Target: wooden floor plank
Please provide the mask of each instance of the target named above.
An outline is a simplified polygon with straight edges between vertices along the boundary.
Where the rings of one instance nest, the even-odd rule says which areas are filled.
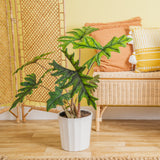
[[[143,121],[115,120],[111,120],[103,121],[100,132],[96,132],[94,129],[95,127],[95,123],[93,120],[91,135],[91,143],[90,148],[84,151],[78,152],[67,152],[62,150],[61,148],[58,121],[48,120],[40,120],[38,121],[27,121],[26,123],[22,123],[18,124],[13,121],[0,121],[0,154],[6,154],[9,156],[17,155],[21,155],[39,154],[43,156],[50,154],[54,154],[55,156],[60,155],[64,155],[73,156],[78,154],[84,156],[95,156],[100,155],[104,156],[108,153],[139,153],[143,152],[150,153],[160,153],[160,121],[156,120],[152,121]]]

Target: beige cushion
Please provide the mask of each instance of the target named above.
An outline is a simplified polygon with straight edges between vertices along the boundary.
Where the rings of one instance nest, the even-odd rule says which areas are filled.
[[[128,71],[124,72],[94,72],[93,76],[97,75],[101,76],[99,77],[103,79],[104,78],[117,78],[115,79],[122,78],[127,78],[125,79],[129,78],[133,78],[140,79],[144,78],[145,79],[150,78],[148,79],[160,78],[160,71],[158,72],[152,72],[140,73],[136,73],[132,71]]]

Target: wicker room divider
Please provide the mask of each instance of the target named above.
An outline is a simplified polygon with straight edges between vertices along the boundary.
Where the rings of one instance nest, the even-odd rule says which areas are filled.
[[[43,53],[54,52],[53,54],[47,56],[47,58],[56,60],[59,64],[66,65],[66,60],[59,48],[58,49],[59,42],[57,41],[58,37],[64,35],[65,33],[64,0],[34,0],[30,1],[22,0],[9,0],[9,2],[6,0],[0,0],[8,2],[12,11],[11,18],[14,25],[12,36],[14,37],[15,42],[12,42],[12,45],[15,45],[15,53],[16,53],[14,61],[12,62],[9,61],[8,63],[14,63],[14,70],[20,66],[30,60],[34,57]],[[32,95],[27,97],[23,104],[21,104],[22,110],[22,120],[25,121],[26,117],[33,109],[37,110],[46,111],[46,102],[49,97],[47,90],[42,86],[34,91]],[[44,67],[42,69],[42,64],[47,69],[50,66],[48,65],[49,61],[45,61],[41,61],[36,64],[31,65],[27,67],[17,75],[15,85],[18,87],[14,89],[19,89],[18,84],[23,81],[24,78],[27,74],[36,73],[38,79],[45,71]],[[54,85],[55,79],[48,74],[43,80],[43,85],[52,90],[54,90]],[[9,76],[7,83],[11,83],[5,86],[13,86],[11,78]],[[53,109],[49,112],[57,113],[60,111],[56,109]],[[25,113],[24,107],[29,107],[29,110]],[[13,92],[13,89],[11,89],[10,94],[15,95]],[[2,83],[2,78],[0,83]]]
[[[13,18],[12,9],[10,4],[9,1],[5,0],[0,0],[0,46],[0,92],[0,113],[2,113],[8,111],[9,111],[11,105],[14,99],[14,95],[16,94],[16,90],[18,89],[17,80],[17,76],[13,76],[12,74],[17,67],[15,62],[16,60],[16,51],[14,35],[15,20]],[[18,123],[19,121],[19,107],[17,107],[17,115],[11,111],[10,112],[12,115],[16,117]]]
[[[66,65],[66,60],[62,53],[58,47],[59,43],[57,40],[59,36],[61,36],[65,34],[64,0],[34,0],[30,1],[22,0],[15,0],[17,25],[19,57],[20,66],[29,60],[30,60],[34,57],[43,53],[54,51],[54,54],[49,55],[48,58],[56,60],[59,64]],[[24,122],[26,117],[33,109],[37,110],[46,111],[46,102],[49,97],[48,92],[45,88],[41,87],[35,91],[32,95],[27,97],[25,102],[22,105],[22,119]],[[40,61],[39,66],[35,64],[27,67],[24,70],[20,75],[20,81],[23,81],[24,76],[30,73],[36,73],[38,79],[44,72],[43,68],[41,68],[41,65],[45,66],[45,68],[48,68],[48,61]],[[54,90],[55,83],[55,79],[48,74],[43,80],[43,85],[50,89]],[[27,113],[24,113],[24,107],[30,107]],[[57,113],[60,111],[56,109],[53,109],[49,112]]]

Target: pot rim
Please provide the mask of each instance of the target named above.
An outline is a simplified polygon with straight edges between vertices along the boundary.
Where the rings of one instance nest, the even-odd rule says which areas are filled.
[[[86,111],[90,113],[90,115],[84,117],[78,118],[68,118],[60,116],[61,113],[65,111],[63,111],[59,112],[58,115],[59,118],[72,119],[76,119],[74,120],[79,119],[81,119],[86,118],[90,116],[93,116],[93,113],[90,111],[86,109],[82,109],[79,111]]]

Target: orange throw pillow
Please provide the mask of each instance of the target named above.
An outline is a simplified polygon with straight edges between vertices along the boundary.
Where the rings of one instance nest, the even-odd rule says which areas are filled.
[[[96,41],[100,42],[100,43],[102,46],[109,42],[114,36],[119,37],[125,34],[126,35],[130,34],[129,33],[129,26],[141,26],[141,18],[139,17],[134,18],[129,20],[119,22],[107,23],[86,23],[85,26],[91,26],[97,28],[99,28],[99,30],[92,33],[91,34],[92,37],[95,38]],[[104,56],[102,56],[100,66],[98,66],[94,67],[94,71],[97,72],[111,72],[130,71],[131,69],[131,64],[128,62],[129,58],[133,51],[132,49],[132,45],[130,45],[128,44],[125,48],[121,47],[120,49],[120,53],[113,52],[111,53],[111,57],[112,58],[108,59]]]

